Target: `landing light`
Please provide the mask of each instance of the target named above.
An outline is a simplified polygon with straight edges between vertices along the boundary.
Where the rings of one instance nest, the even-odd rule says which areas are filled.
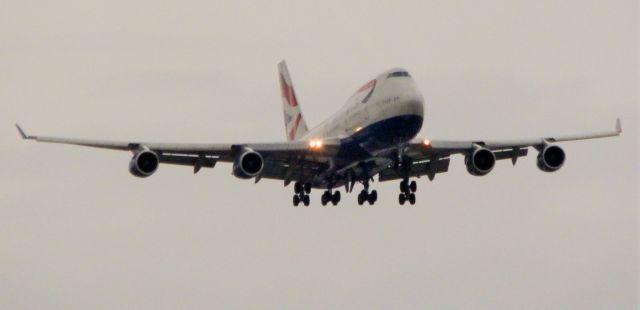
[[[424,141],[423,139],[423,145],[428,148],[432,147],[431,146],[431,141],[429,139],[425,139]]]
[[[313,139],[309,141],[309,147],[314,150],[317,150],[322,148],[323,146],[323,141],[319,139]]]
[[[362,127],[357,127],[355,130],[355,132],[358,132],[362,130]]]

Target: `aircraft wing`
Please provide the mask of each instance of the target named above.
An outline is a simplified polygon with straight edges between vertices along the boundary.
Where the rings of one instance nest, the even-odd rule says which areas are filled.
[[[318,167],[324,165],[338,150],[340,141],[322,140],[322,147],[311,148],[307,141],[300,141],[265,143],[231,143],[227,144],[189,143],[165,143],[130,141],[111,141],[28,135],[20,126],[15,124],[23,139],[28,139],[40,142],[66,144],[115,150],[136,152],[141,149],[147,149],[156,153],[161,163],[193,166],[196,173],[201,167],[213,168],[218,161],[227,162],[233,162],[238,152],[245,148],[249,148],[261,154],[265,160],[265,165],[262,177],[285,179],[293,174],[303,173],[297,169],[290,169],[291,166],[299,165],[308,169],[319,169]]]
[[[573,135],[557,136],[551,136],[538,138],[507,140],[440,140],[436,139],[420,140],[415,140],[408,144],[404,150],[404,155],[409,157],[412,162],[411,172],[409,170],[409,176],[416,176],[427,175],[432,179],[436,173],[448,172],[449,156],[457,154],[467,155],[479,148],[485,148],[491,150],[494,154],[496,160],[511,159],[514,165],[518,157],[527,156],[529,146],[539,149],[546,145],[555,143],[617,136],[622,133],[621,121],[617,118],[614,130]],[[398,179],[402,178],[405,172],[401,172],[394,168],[388,168],[380,173],[380,181]]]

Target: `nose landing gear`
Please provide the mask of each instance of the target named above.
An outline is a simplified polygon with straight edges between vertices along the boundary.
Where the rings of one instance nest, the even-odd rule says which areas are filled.
[[[295,193],[292,200],[294,207],[296,207],[302,202],[306,208],[310,203],[310,198],[308,194],[310,193],[311,189],[311,184],[307,183],[302,184],[298,182],[297,181],[294,185],[294,191]]]
[[[373,191],[369,192],[369,183],[365,181],[363,184],[364,184],[364,188],[359,194],[357,198],[358,204],[362,205],[366,202],[368,202],[370,206],[376,203],[378,195],[376,190],[371,190]]]
[[[323,206],[325,206],[330,202],[335,206],[340,202],[341,196],[340,191],[336,191],[332,193],[331,190],[326,190],[321,197],[321,202]]]
[[[416,199],[415,193],[417,190],[417,185],[416,181],[411,181],[410,183],[408,179],[404,179],[400,184],[400,189],[401,193],[399,195],[399,205],[403,205],[408,201],[411,205],[415,205]]]
[[[375,190],[369,192],[366,190],[362,190],[358,196],[358,204],[361,205],[368,201],[369,205],[373,205],[377,200],[377,191]]]

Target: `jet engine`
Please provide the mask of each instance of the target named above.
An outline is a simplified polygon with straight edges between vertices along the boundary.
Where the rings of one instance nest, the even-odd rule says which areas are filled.
[[[157,169],[159,165],[159,159],[158,155],[154,152],[147,149],[136,152],[132,158],[129,164],[129,170],[132,175],[139,177],[147,177],[152,175]]]
[[[465,162],[467,170],[470,174],[476,176],[483,176],[489,173],[493,168],[495,164],[496,158],[494,154],[491,150],[484,148],[476,148],[473,152],[465,157]]]
[[[249,148],[244,148],[239,154],[236,159],[233,165],[233,175],[239,178],[248,179],[256,176],[260,174],[264,166],[264,162],[263,158],[261,154]]]
[[[537,167],[541,170],[547,172],[552,172],[556,171],[561,168],[566,158],[565,153],[562,148],[556,145],[545,145],[540,151],[537,157]]]

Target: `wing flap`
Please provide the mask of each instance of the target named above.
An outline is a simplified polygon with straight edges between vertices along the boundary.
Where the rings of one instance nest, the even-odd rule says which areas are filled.
[[[309,179],[321,172],[323,165],[316,162],[288,162],[272,161],[266,160],[264,168],[260,175],[261,178],[273,179],[289,181],[303,179]]]
[[[511,159],[515,162],[516,158],[527,156],[528,152],[527,148],[515,148],[511,150],[498,151],[494,152],[497,161],[498,160]]]
[[[424,175],[428,175],[432,178],[435,174],[440,173],[444,173],[448,171],[450,160],[449,158],[443,158],[436,160],[432,160],[424,162],[419,162],[411,164],[411,169],[408,176],[411,177],[419,177]],[[392,180],[403,179],[406,175],[403,171],[398,169],[392,168],[388,168],[381,171],[379,175],[379,181],[382,182]]]
[[[210,168],[214,168],[219,158],[203,155],[189,155],[177,154],[163,153],[159,155],[160,163],[178,165],[193,166],[195,172],[199,171],[202,167]]]

